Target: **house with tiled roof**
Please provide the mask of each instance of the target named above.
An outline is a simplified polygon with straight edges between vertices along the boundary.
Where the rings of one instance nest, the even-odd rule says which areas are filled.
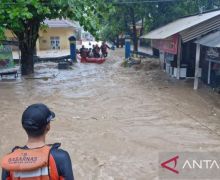
[[[77,24],[72,21],[64,19],[53,19],[51,20],[45,20],[44,23],[48,27],[43,29],[39,32],[38,49],[40,50],[59,49],[68,49],[69,47],[69,42],[68,38],[73,35],[76,35],[79,28]]]
[[[38,50],[42,50],[59,49],[63,50],[64,49],[69,49],[69,42],[68,38],[73,35],[77,36],[81,28],[80,27],[78,23],[65,19],[53,19],[49,20],[47,18],[44,22],[44,23],[46,26],[40,30],[39,34],[39,38],[36,45],[37,49]],[[6,37],[11,40],[15,40],[16,38],[10,31],[6,31]]]

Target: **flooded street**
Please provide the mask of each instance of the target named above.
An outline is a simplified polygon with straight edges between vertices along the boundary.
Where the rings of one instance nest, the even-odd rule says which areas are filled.
[[[194,91],[190,82],[184,80],[179,82],[170,78],[158,68],[152,68],[146,64],[133,68],[125,68],[121,67],[123,51],[121,50],[112,51],[108,60],[103,65],[76,63],[72,70],[62,71],[58,70],[55,63],[44,63],[36,65],[36,79],[28,78],[9,82],[4,81],[0,82],[0,120],[1,126],[0,137],[0,156],[8,152],[16,145],[23,145],[26,141],[26,136],[21,126],[21,115],[24,109],[30,104],[40,102],[47,104],[56,114],[56,119],[52,124],[51,132],[49,134],[48,143],[61,142],[63,148],[69,152],[72,160],[76,180],[158,180],[158,152],[190,151],[199,152],[220,151],[220,123],[219,96],[204,87],[198,92]]]

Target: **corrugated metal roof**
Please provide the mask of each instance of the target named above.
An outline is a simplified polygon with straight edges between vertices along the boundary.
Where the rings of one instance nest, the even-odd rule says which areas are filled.
[[[220,10],[216,10],[218,11],[214,11],[202,14],[191,16],[179,19],[166,25],[162,27],[152,31],[145,35],[141,36],[141,38],[150,39],[164,39],[173,35],[181,32],[185,30],[195,26],[208,20],[220,15]]]
[[[195,41],[195,43],[210,47],[220,47],[220,31],[216,31],[218,32],[215,32],[203,37],[200,39]]]
[[[215,17],[197,25],[187,29],[181,32],[180,33],[180,34],[182,38],[183,42],[187,42],[194,39],[202,36],[207,34],[208,33],[214,31],[212,30],[216,30],[220,28],[220,16],[216,16],[218,17]]]
[[[76,27],[78,26],[74,23],[68,20],[64,19],[50,19],[52,20],[47,19],[43,22],[51,28],[60,28],[67,27],[65,28],[72,27]]]

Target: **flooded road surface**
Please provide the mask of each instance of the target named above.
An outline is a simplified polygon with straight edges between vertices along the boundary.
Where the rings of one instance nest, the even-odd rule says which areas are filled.
[[[220,119],[218,95],[214,95],[206,89],[198,92],[193,91],[191,82],[185,81],[178,82],[169,78],[153,64],[148,63],[134,68],[124,68],[120,66],[123,53],[121,49],[111,53],[108,61],[101,65],[91,64],[75,64],[72,70],[62,71],[57,70],[57,65],[53,63],[36,64],[36,79],[20,79],[16,81],[0,82],[0,121],[1,125],[0,138],[0,156],[9,151],[15,145],[25,145],[26,137],[20,122],[22,111],[32,103],[42,102],[48,105],[56,114],[56,119],[52,124],[52,128],[49,134],[48,143],[61,142],[63,148],[69,152],[72,159],[76,180],[151,180],[158,179],[158,152],[191,151],[220,151]]]

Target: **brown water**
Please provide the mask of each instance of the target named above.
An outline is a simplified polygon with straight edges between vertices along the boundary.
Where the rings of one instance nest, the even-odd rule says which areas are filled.
[[[9,151],[13,146],[25,144],[26,138],[20,123],[21,115],[26,106],[38,102],[42,102],[48,105],[56,114],[56,120],[52,124],[52,128],[48,138],[48,143],[61,142],[63,148],[69,152],[73,163],[75,178],[79,180],[149,180],[158,179],[158,153],[166,151],[220,151],[220,114],[217,107],[219,96],[213,94],[206,89],[197,92],[193,91],[191,82],[185,81],[178,82],[169,78],[157,68],[150,70],[148,66],[139,66],[135,68],[121,68],[122,50],[111,53],[109,60],[102,65],[90,64],[75,64],[72,70],[64,71],[58,71],[55,63],[36,64],[36,78],[45,77],[41,79],[19,79],[15,81],[0,82],[0,122],[1,126],[0,137],[0,156]]]

